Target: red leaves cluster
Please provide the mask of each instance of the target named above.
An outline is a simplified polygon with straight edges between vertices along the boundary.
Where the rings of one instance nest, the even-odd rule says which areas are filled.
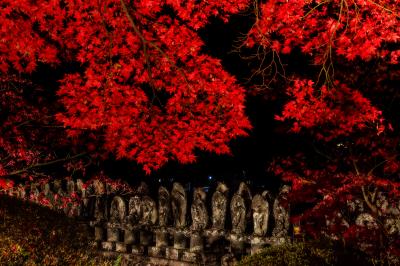
[[[397,0],[378,0],[374,1],[364,0],[319,0],[315,1],[295,0],[291,1],[281,0],[269,0],[262,4],[259,11],[260,15],[249,34],[248,46],[262,45],[284,54],[290,53],[295,47],[299,47],[303,53],[311,55],[315,63],[322,64],[331,57],[333,52],[350,60],[358,58],[366,61],[375,58],[380,58],[388,60],[394,64],[398,63],[399,50],[390,50],[387,45],[398,42],[400,38],[399,17],[399,9]]]
[[[282,115],[277,115],[276,119],[280,121],[290,120],[294,121],[291,131],[298,133],[302,128],[314,134],[317,139],[321,139],[328,141],[338,137],[347,136],[356,129],[359,130],[369,126],[375,126],[378,135],[384,130],[382,112],[372,105],[369,99],[365,98],[358,90],[348,88],[345,84],[334,83],[334,87],[330,88],[324,85],[320,88],[316,89],[312,80],[295,80],[292,86],[287,88],[287,94],[292,100],[285,104]]]

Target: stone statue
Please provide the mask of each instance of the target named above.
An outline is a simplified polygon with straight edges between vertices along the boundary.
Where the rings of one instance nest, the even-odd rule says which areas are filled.
[[[183,187],[180,183],[175,182],[173,185],[173,188],[171,192],[171,200],[172,210],[174,221],[174,223],[175,227],[181,229],[185,227],[186,223],[187,202],[187,198],[186,193]]]
[[[148,186],[145,182],[141,182],[139,186],[136,190],[136,194],[140,196],[143,196],[148,195],[149,191]]]
[[[128,215],[127,220],[128,223],[133,225],[138,223],[140,219],[141,215],[141,199],[138,195],[134,195],[136,196],[131,197],[129,201],[129,211]]]
[[[50,189],[50,187],[49,183],[45,183],[43,186],[43,192],[46,197],[49,197],[52,192]]]
[[[243,182],[241,182],[237,191],[232,198],[230,207],[231,209],[232,229],[233,233],[238,234],[243,234],[246,230],[247,224],[251,222],[251,200],[252,198],[250,190],[247,185]]]
[[[94,217],[96,221],[103,221],[105,219],[105,215],[104,210],[105,212],[104,199],[101,197],[96,197],[95,201],[94,212]]]
[[[284,185],[274,202],[273,209],[273,213],[275,221],[275,226],[272,233],[272,237],[276,239],[280,242],[284,242],[288,235],[289,225],[290,227],[289,218],[289,205],[287,200],[287,196],[290,190],[289,186]]]
[[[228,190],[227,186],[223,183],[218,183],[218,185],[215,193],[213,194],[212,199],[212,225],[213,229],[222,230],[225,228],[226,213],[228,201]]]
[[[126,205],[124,200],[119,196],[115,196],[112,201],[111,203],[110,212],[110,217],[109,221],[112,223],[118,223],[120,224],[124,223],[126,215]]]
[[[235,254],[229,253],[222,256],[221,261],[221,266],[232,266],[237,265],[237,261],[234,255]]]
[[[61,180],[57,179],[53,181],[54,191],[57,191],[62,188],[62,184]]]
[[[156,204],[154,200],[148,196],[144,196],[141,201],[140,204],[140,208],[141,214],[140,223],[143,225],[152,225],[156,224],[158,215],[157,212],[157,208]]]
[[[84,184],[82,180],[83,179],[78,179],[76,180],[76,184],[77,192],[81,194],[82,194],[82,191],[86,189],[84,189]]]
[[[208,216],[206,204],[206,194],[202,188],[196,188],[194,192],[193,201],[191,208],[192,223],[192,227],[191,229],[196,231],[200,231],[205,229],[208,223]]]
[[[105,187],[104,183],[97,179],[93,181],[94,194],[95,193],[97,195],[103,195],[105,192]]]
[[[261,196],[260,194],[255,195],[252,201],[253,219],[253,232],[255,236],[259,236],[262,237],[266,235],[267,233],[268,226],[269,210],[269,204],[267,200],[267,196],[268,192],[264,191]]]
[[[40,193],[38,187],[39,186],[35,183],[31,183],[30,190],[30,200],[34,202],[38,202]]]
[[[242,234],[245,232],[246,222],[246,208],[245,201],[242,196],[239,192],[236,192],[232,198],[230,206],[231,212],[232,228],[232,232],[236,234]]]
[[[17,191],[18,194],[17,194],[20,199],[25,199],[26,195],[26,191],[24,185],[20,184],[19,184],[17,189],[18,193]]]
[[[170,217],[170,212],[171,206],[170,199],[170,195],[168,191],[165,187],[161,186],[158,191],[159,203],[159,224],[161,227],[165,227],[168,225]]]
[[[74,180],[69,180],[67,183],[67,191],[70,196],[74,191],[75,193],[75,184]]]

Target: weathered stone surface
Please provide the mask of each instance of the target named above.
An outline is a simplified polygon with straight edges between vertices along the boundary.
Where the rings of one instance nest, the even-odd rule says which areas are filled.
[[[114,248],[115,246],[115,242],[105,241],[103,242],[102,243],[102,249],[106,251],[112,251],[116,248]]]
[[[183,187],[180,183],[174,182],[173,187],[171,194],[171,200],[172,210],[174,221],[174,223],[175,227],[180,229],[185,227],[186,225],[187,200],[187,198],[186,193]]]
[[[171,260],[179,260],[183,253],[183,251],[182,249],[178,249],[169,247],[167,248],[166,249],[166,258],[170,259]]]
[[[116,242],[115,245],[115,251],[118,252],[123,253],[127,252],[127,245],[121,242]]]
[[[275,226],[272,233],[272,237],[274,238],[276,243],[279,244],[286,242],[288,238],[288,232],[290,224],[289,219],[289,204],[287,198],[289,191],[289,186],[284,186],[277,197],[274,202],[273,208],[273,212],[275,220]]]
[[[149,247],[148,251],[148,255],[154,257],[164,257],[165,255],[165,247]]]
[[[158,213],[156,204],[154,200],[148,196],[144,196],[141,201],[140,207],[141,215],[140,220],[140,224],[149,226],[151,225],[155,225],[157,221],[157,219]]]
[[[174,232],[174,243],[173,247],[176,249],[184,249],[186,248],[186,244],[187,240],[184,232],[179,230],[178,230]]]
[[[158,231],[157,229],[155,233],[156,237],[156,247],[164,247],[168,246],[168,232],[166,230],[160,229]]]
[[[201,255],[199,253],[195,252],[188,251],[184,251],[182,256],[182,260],[188,262],[197,263],[201,263],[202,259]]]
[[[132,254],[137,255],[143,255],[144,253],[145,248],[143,246],[139,246],[135,245],[136,246],[132,246]]]
[[[221,261],[221,266],[235,266],[237,263],[237,261],[233,253],[229,253],[222,256]]]
[[[269,210],[269,204],[265,196],[266,192],[261,195],[257,194],[258,195],[255,195],[252,201],[253,221],[253,234],[256,236],[265,236],[267,233],[268,228]]]
[[[148,246],[152,244],[153,240],[153,233],[150,231],[145,230],[141,230],[140,233],[140,244],[143,246]]]
[[[126,206],[125,202],[121,197],[117,196],[115,196],[112,201],[111,203],[110,214],[109,222],[112,223],[114,223],[121,224],[125,222],[126,212]]]
[[[141,213],[141,199],[137,194],[129,199],[129,210],[127,219],[127,223],[131,224],[133,225],[138,223],[140,219]]]
[[[196,231],[201,231],[205,229],[208,223],[208,216],[206,204],[205,202],[206,198],[206,194],[203,190],[202,188],[196,188],[194,192],[193,200],[191,208],[192,223],[191,230]]]
[[[137,241],[136,233],[132,230],[125,229],[124,232],[124,243],[127,244],[135,244]]]
[[[99,226],[95,226],[95,240],[98,241],[102,241],[104,237],[104,230],[103,228]]]
[[[245,232],[246,218],[246,209],[245,202],[243,198],[239,193],[235,193],[235,194],[232,198],[230,207],[231,211],[232,227],[232,231],[236,234],[242,234]]]
[[[170,195],[168,191],[165,187],[161,186],[158,191],[159,201],[158,199],[159,207],[159,226],[161,227],[165,227],[169,225],[171,209]]]
[[[213,194],[212,199],[212,228],[216,230],[223,230],[225,227],[226,215],[228,200],[228,190],[227,186],[223,183],[218,183],[218,185],[215,193]]]
[[[107,230],[107,241],[114,242],[115,242],[119,241],[120,237],[120,233],[118,228],[112,228],[108,227]]]
[[[190,252],[199,253],[203,251],[204,249],[204,240],[202,235],[196,232],[193,232],[190,237]]]

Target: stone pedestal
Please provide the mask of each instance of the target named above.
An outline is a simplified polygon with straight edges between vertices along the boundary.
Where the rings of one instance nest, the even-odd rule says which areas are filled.
[[[243,235],[231,234],[229,237],[230,242],[231,252],[235,254],[244,254],[245,250],[245,239]]]
[[[152,232],[145,230],[141,230],[140,233],[140,245],[145,246],[149,246],[151,245],[153,240],[153,236]]]
[[[156,247],[167,247],[168,245],[168,232],[166,230],[160,229],[155,232],[156,238]]]
[[[152,257],[164,257],[165,255],[165,249],[167,248],[163,247],[149,247],[148,250],[148,255]]]
[[[208,244],[211,244],[216,241],[224,237],[224,232],[223,230],[213,229],[209,229],[204,231]]]
[[[266,247],[267,243],[268,243],[265,237],[263,237],[253,236],[250,241],[251,245],[251,255],[255,254],[259,252],[265,247]]]
[[[182,256],[182,260],[187,262],[196,263],[196,265],[201,263],[202,259],[202,255],[197,252],[184,251]]]
[[[178,249],[170,247],[167,247],[166,250],[166,258],[172,260],[178,260],[182,257],[184,249]]]
[[[136,246],[132,246],[132,254],[137,255],[143,255],[144,253],[144,248],[143,246],[139,246],[135,245]]]
[[[116,252],[125,253],[127,252],[127,245],[121,242],[116,242],[115,245],[115,250]]]
[[[113,251],[115,248],[115,242],[105,241],[101,243],[101,246],[103,250],[108,251]]]
[[[108,227],[107,230],[107,241],[114,242],[120,241],[119,240],[119,230],[118,228]]]
[[[183,231],[175,231],[174,234],[174,248],[177,249],[185,249],[186,247],[186,239],[185,235]]]
[[[194,232],[191,234],[190,241],[190,252],[198,253],[203,251],[204,250],[204,246],[203,237],[200,233],[196,232]]]
[[[290,242],[290,241],[289,237],[271,237],[271,241],[272,241],[274,245],[279,245],[284,244]]]
[[[102,241],[104,236],[104,230],[103,228],[99,226],[95,226],[94,231],[95,229],[95,241]]]
[[[136,244],[138,241],[137,237],[136,232],[135,232],[131,230],[125,229],[124,232],[124,243],[128,245]]]

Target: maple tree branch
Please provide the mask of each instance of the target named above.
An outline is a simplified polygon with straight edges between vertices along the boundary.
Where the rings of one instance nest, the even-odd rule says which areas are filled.
[[[87,152],[83,152],[83,153],[78,154],[71,157],[68,156],[64,158],[51,161],[44,163],[40,163],[33,165],[31,165],[25,168],[18,170],[12,172],[5,175],[6,176],[12,176],[21,174],[35,168],[44,167],[42,166],[47,166],[75,159],[83,156],[87,154]]]
[[[372,212],[375,214],[377,213],[377,209],[376,206],[373,205],[369,199],[367,193],[366,195],[365,186],[361,186],[361,187],[363,198],[365,202]]]
[[[331,2],[331,0],[326,0],[328,1],[324,1],[318,4],[309,10],[302,18],[303,19],[304,19],[316,9],[320,6],[325,4]]]
[[[394,15],[395,17],[400,18],[400,16],[398,15],[392,10],[386,7],[375,2],[371,0],[366,0],[369,2],[374,5],[375,5],[380,8]]]

